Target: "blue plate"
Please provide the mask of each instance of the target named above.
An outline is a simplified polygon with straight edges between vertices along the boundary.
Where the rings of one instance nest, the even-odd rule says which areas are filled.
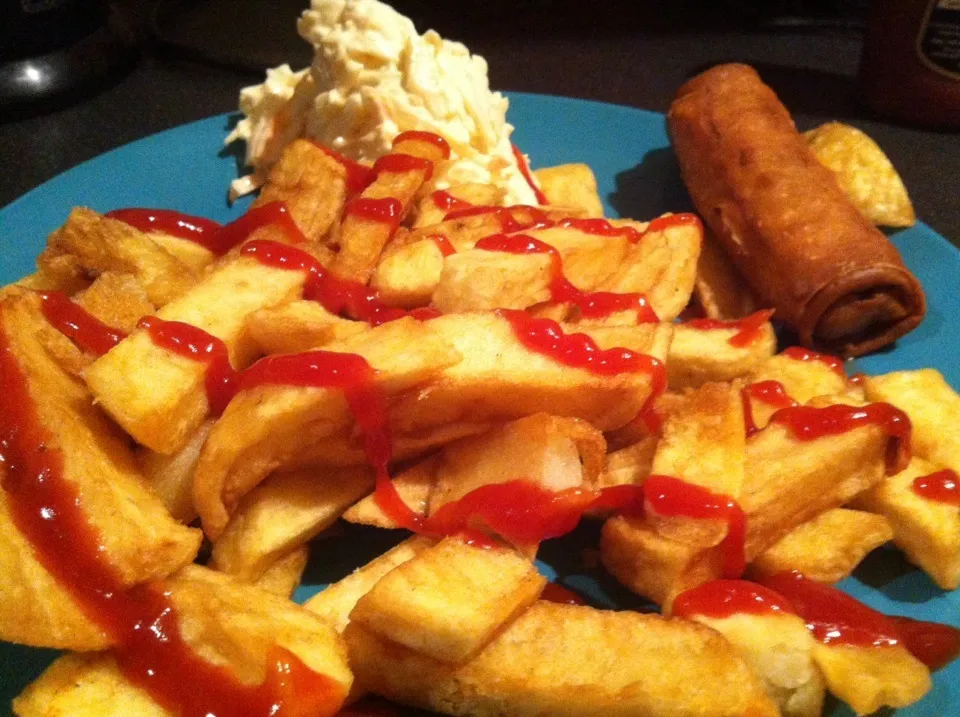
[[[0,283],[8,283],[30,272],[49,232],[63,223],[71,207],[82,204],[101,211],[127,206],[167,207],[225,222],[242,214],[250,200],[228,205],[226,187],[238,175],[236,154],[223,151],[222,142],[232,117],[224,115],[192,123],[128,144],[65,172],[0,210]],[[668,142],[663,115],[625,107],[565,98],[513,93],[509,118],[516,126],[515,140],[538,166],[582,161],[593,167],[610,214],[647,218],[668,210],[681,211],[690,205]],[[872,373],[932,366],[938,368],[956,388],[960,384],[960,299],[955,289],[960,270],[960,251],[926,225],[919,224],[892,237],[907,263],[926,288],[930,309],[925,322],[890,351],[859,360],[857,369]],[[874,552],[842,587],[870,605],[888,613],[960,625],[960,596],[940,591],[924,574],[908,565],[895,550],[885,548]],[[545,544],[540,555],[542,572],[590,597],[598,607],[644,609],[644,603],[601,573],[583,569],[580,551],[597,545],[597,526],[585,525],[566,538]],[[397,533],[348,526],[340,537],[323,540],[313,552],[324,556],[309,567],[297,599],[305,599],[399,541]],[[0,643],[0,714],[8,714],[8,701],[44,668],[54,653]],[[935,674],[933,690],[921,703],[896,713],[905,717],[960,717],[960,663]],[[826,712],[833,717],[848,717],[853,712],[835,704]]]

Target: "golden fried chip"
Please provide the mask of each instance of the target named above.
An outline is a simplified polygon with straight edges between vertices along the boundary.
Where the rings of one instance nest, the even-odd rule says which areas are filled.
[[[592,170],[587,164],[573,163],[543,168],[534,171],[533,175],[550,204],[582,210],[589,217],[602,217],[604,213],[603,204],[598,191],[596,179]]]
[[[214,543],[210,566],[246,582],[257,582],[275,563],[334,523],[346,509],[373,488],[374,478],[372,469],[360,467],[352,469],[316,469],[273,475],[250,492],[241,502],[224,531]]]
[[[390,571],[360,598],[350,615],[350,624],[358,624],[383,638],[405,646],[430,658],[449,663],[462,664],[487,645],[494,635],[537,600],[546,582],[529,560],[506,548],[479,549],[456,537],[445,539]]]
[[[894,533],[889,522],[883,516],[855,510],[836,508],[824,512],[797,527],[757,556],[751,564],[751,569],[770,575],[786,571],[798,571],[806,577],[819,582],[834,583],[848,577],[869,552],[893,539]]]
[[[810,148],[819,161],[834,173],[841,187],[853,203],[869,221],[880,226],[901,227],[912,226],[916,220],[913,207],[902,180],[888,158],[874,140],[856,127],[836,122],[830,122],[803,133]]]
[[[425,537],[415,536],[406,540],[312,597],[303,605],[306,609],[317,614],[333,626],[339,632],[343,632],[350,620],[350,614],[361,597],[366,594],[386,575],[395,568],[405,563],[435,544],[435,541]]]
[[[511,624],[471,661],[461,666],[447,665],[385,640],[351,623],[344,633],[359,682],[376,693],[408,705],[485,717],[508,714],[512,717],[580,717],[591,714],[609,717],[747,717],[773,717],[779,712],[763,691],[761,684],[727,640],[711,630],[692,622],[630,612],[610,612],[538,601]]]
[[[37,326],[44,326],[36,295],[8,299],[0,305],[0,330],[9,346],[2,370],[22,375],[44,438],[43,447],[62,456],[62,478],[76,490],[81,512],[99,538],[100,554],[124,586],[161,579],[193,560],[199,547],[200,533],[174,522],[159,499],[146,488],[129,449],[129,440],[98,410],[82,383],[65,373],[48,355],[37,338]],[[0,638],[31,645],[82,650],[104,649],[109,643],[107,637],[81,610],[71,595],[44,567],[29,541],[14,524],[9,494],[0,490],[0,571],[5,577],[0,583]],[[11,468],[0,462],[0,474]]]

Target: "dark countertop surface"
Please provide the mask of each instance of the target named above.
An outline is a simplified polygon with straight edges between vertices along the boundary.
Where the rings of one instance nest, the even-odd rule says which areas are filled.
[[[396,5],[411,12],[421,30],[430,25],[452,39],[461,39],[488,60],[493,88],[580,97],[664,112],[677,88],[686,78],[712,64],[735,60],[752,63],[795,115],[801,130],[829,119],[841,119],[861,127],[882,146],[902,175],[921,218],[960,247],[960,135],[905,127],[874,118],[857,106],[855,82],[861,39],[857,29],[726,29],[708,19],[689,28],[658,27],[655,21],[576,23],[576,18],[535,27],[529,13],[509,25],[488,14],[473,22],[399,1]],[[210,0],[191,10],[174,13],[160,22],[162,40],[148,45],[134,66],[77,102],[42,113],[32,109],[0,117],[0,207],[73,165],[130,141],[187,122],[235,109],[239,88],[260,81],[260,67],[288,60],[296,68],[309,61],[309,47],[295,35],[295,17],[306,0],[256,4],[255,0]]]

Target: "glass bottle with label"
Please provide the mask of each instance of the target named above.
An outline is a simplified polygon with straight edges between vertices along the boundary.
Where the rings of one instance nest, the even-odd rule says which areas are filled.
[[[870,108],[886,116],[928,126],[960,129],[960,0],[875,0],[867,27],[860,69],[860,83],[863,99]]]

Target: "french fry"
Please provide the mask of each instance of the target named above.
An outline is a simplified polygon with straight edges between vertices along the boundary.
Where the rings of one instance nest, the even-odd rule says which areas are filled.
[[[311,141],[297,138],[285,148],[279,160],[272,168],[253,207],[261,206],[275,201],[283,201],[296,224],[311,243],[321,243],[329,230],[338,219],[346,200],[346,171],[340,162],[330,156]]]
[[[13,713],[18,717],[120,717],[131,715],[146,717],[172,717],[171,713],[160,706],[145,692],[132,684],[124,678],[111,653],[71,653],[57,659],[13,701]]]
[[[604,469],[598,477],[597,487],[602,488],[620,485],[638,485],[651,474],[654,459],[659,439],[655,436],[648,435],[633,444],[607,454]]]
[[[772,717],[778,713],[757,679],[726,640],[714,632],[695,623],[630,612],[605,612],[586,607],[555,604],[539,601],[501,632],[476,658],[461,666],[445,664],[380,638],[353,623],[344,632],[359,683],[374,692],[404,704],[483,717],[508,714],[514,717],[531,717],[548,714],[557,717],[578,717],[588,714],[623,717],[641,714],[650,717]]]
[[[104,272],[110,271],[133,274],[145,289],[148,299],[156,306],[162,306],[180,296],[196,282],[196,274],[190,268],[163,249],[146,234],[119,220],[105,217],[87,208],[76,208],[71,213],[66,223],[49,237],[47,247],[38,259],[38,265],[43,272],[63,282],[84,277],[93,278]]]
[[[645,373],[624,374],[614,377],[597,376],[582,369],[563,366],[547,356],[529,350],[520,344],[507,320],[492,314],[466,314],[441,317],[428,322],[464,359],[445,370],[441,379],[414,395],[402,397],[393,407],[392,423],[396,433],[415,433],[432,426],[469,420],[506,420],[539,412],[581,418],[600,430],[611,430],[624,424],[639,412],[649,395],[651,381]],[[568,333],[577,331],[593,338],[601,349],[618,346],[663,360],[670,342],[671,326],[650,324],[620,329],[564,327]]]
[[[722,556],[717,549],[706,549],[673,540],[660,534],[651,524],[642,518],[617,515],[604,522],[601,535],[600,552],[603,565],[619,582],[635,593],[667,608],[676,596],[683,592],[720,577],[722,573]]]
[[[266,592],[286,598],[291,598],[300,584],[304,571],[309,560],[310,550],[308,545],[301,545],[279,559],[267,568],[253,584]]]
[[[737,333],[737,329],[698,329],[681,323],[674,326],[674,336],[667,363],[669,387],[675,389],[697,387],[707,382],[725,382],[748,374],[755,370],[776,351],[776,339],[771,325],[767,322],[760,337],[743,347],[730,345],[730,338]]]
[[[831,368],[825,362],[814,360],[798,360],[784,354],[777,354],[766,359],[752,371],[749,378],[750,382],[777,381],[783,384],[786,393],[798,403],[804,404],[816,397],[843,393],[847,387],[847,382],[844,376]],[[758,422],[758,428],[766,424],[765,420],[762,424]]]
[[[332,271],[342,278],[367,283],[383,249],[392,236],[396,224],[351,214],[347,212],[341,223],[339,237],[340,250],[331,267]],[[427,178],[425,169],[413,168],[397,171],[380,171],[373,182],[360,195],[361,200],[390,198],[399,202],[401,209],[397,221],[406,214],[415,196]],[[417,139],[408,139],[394,144],[391,155],[409,155],[436,163],[444,159],[440,148],[429,142]]]
[[[369,326],[362,322],[346,319],[333,315],[317,302],[306,300],[295,300],[274,307],[258,310],[249,316],[246,327],[251,339],[263,353],[268,354],[301,352],[320,347],[328,343],[368,330]]]
[[[436,543],[432,540],[418,535],[408,539],[309,599],[304,605],[306,609],[318,615],[334,627],[338,633],[343,631],[350,621],[350,614],[361,597],[369,592],[381,579],[395,568],[407,562]]]
[[[594,484],[603,467],[605,443],[599,431],[583,421],[538,413],[503,425],[484,434],[459,440],[444,447],[437,471],[435,484],[429,498],[431,514],[447,503],[455,501],[479,487],[517,479],[528,480],[547,490],[554,491]]]
[[[931,680],[929,669],[901,645],[878,647],[815,643],[813,652],[815,660],[825,677],[829,691],[847,704],[859,715],[869,715],[886,706],[896,708],[908,706],[922,698],[930,690]]]
[[[382,257],[371,278],[370,284],[377,292],[380,299],[386,304],[407,309],[428,305],[440,281],[445,260],[444,252],[435,240],[424,239],[403,246],[387,256]]]
[[[240,392],[230,403],[205,444],[194,482],[194,499],[208,535],[216,540],[226,526],[229,517],[241,499],[271,472],[286,467],[290,456],[326,437],[339,436],[352,427],[353,419],[342,391],[322,388],[266,385]],[[461,355],[435,330],[438,320],[424,324],[409,318],[391,322],[328,347],[330,351],[360,354],[377,370],[377,383],[390,397],[424,382],[458,360]]]
[[[893,539],[894,533],[889,522],[883,516],[844,508],[835,508],[824,512],[797,527],[757,556],[751,564],[751,570],[773,575],[780,572],[798,571],[806,577],[819,582],[834,583],[848,577],[869,552]]]
[[[462,664],[487,645],[494,635],[537,600],[546,582],[529,560],[506,548],[479,550],[457,538],[446,538],[389,572],[359,599],[350,616],[350,624],[357,624],[383,638],[395,642],[433,659],[448,663]]]
[[[173,521],[162,504],[144,485],[125,438],[100,412],[81,383],[64,372],[48,355],[37,337],[37,327],[44,325],[36,295],[8,299],[0,305],[0,332],[8,343],[5,369],[22,374],[43,435],[44,448],[62,456],[64,479],[76,489],[82,512],[99,538],[100,554],[125,587],[163,578],[195,558],[201,535]],[[0,584],[0,638],[26,644],[64,649],[95,650],[109,646],[108,636],[86,616],[67,589],[44,567],[26,536],[17,528],[6,491],[0,491],[0,569],[5,577]],[[0,474],[11,469],[0,462]]]
[[[255,684],[262,682],[268,651],[276,646],[291,652],[309,668],[330,678],[343,695],[348,694],[353,682],[342,639],[325,621],[290,601],[198,566],[188,566],[164,584],[180,620],[180,631],[192,649],[214,664],[223,665],[244,682]],[[64,657],[57,661],[15,701],[15,711],[22,717],[62,715],[125,717],[144,714],[166,717],[173,714],[157,707],[146,693],[135,687],[122,675],[110,652],[97,655]]]
[[[739,391],[729,384],[708,383],[687,396],[682,405],[663,422],[663,434],[656,448],[651,473],[675,477],[713,492],[738,499],[744,482],[745,442],[743,407]],[[648,506],[647,519],[659,533],[676,541],[700,547],[711,547],[720,543],[727,534],[726,520],[703,520],[659,515],[653,506]]]
[[[698,260],[694,291],[696,298],[706,317],[724,320],[741,319],[757,310],[757,303],[749,286],[728,257],[711,232],[705,231],[700,255]]]
[[[334,523],[346,509],[373,488],[374,479],[372,469],[362,468],[329,470],[316,469],[273,475],[250,492],[240,503],[229,523],[214,544],[211,557],[211,567],[246,582],[258,582],[275,563]]]
[[[869,401],[883,401],[891,403],[907,413],[913,426],[912,443],[915,453],[922,458],[960,472],[960,397],[936,369],[923,369],[915,371],[904,371],[869,377],[863,382]]]
[[[477,250],[470,250],[448,257],[444,262],[440,279],[431,301],[441,312],[448,313],[489,310],[497,308],[522,309],[547,301],[551,298],[550,285],[552,277],[552,262],[547,254],[515,254]]]
[[[417,515],[425,516],[428,512],[430,497],[437,480],[437,470],[442,459],[439,453],[422,460],[393,477],[392,483],[401,500]],[[393,519],[381,509],[373,493],[361,500],[346,511],[342,517],[349,522],[391,529],[399,527]]]
[[[658,317],[663,321],[673,321],[688,304],[694,288],[697,264],[702,242],[702,234],[698,227],[687,225],[674,225],[661,230],[645,232],[641,241],[632,247],[630,253],[616,273],[596,286],[595,290],[625,293],[637,292],[645,295]]]
[[[86,370],[85,379],[99,403],[138,442],[158,452],[168,454],[179,450],[210,412],[204,385],[206,365],[156,345],[145,329],[138,329]],[[242,368],[254,358],[256,349],[246,330],[246,317],[258,310],[287,302],[299,296],[305,280],[304,272],[266,266],[251,257],[239,257],[223,263],[185,294],[162,308],[156,315],[162,320],[189,323],[224,341],[234,367]]]
[[[147,482],[152,489],[160,498],[172,516],[180,522],[187,524],[191,522],[198,516],[193,500],[193,478],[203,445],[214,424],[213,419],[207,419],[177,452],[169,455],[162,454],[142,447],[136,454],[137,463]]]
[[[104,272],[98,276],[90,286],[81,291],[74,297],[74,301],[99,320],[109,326],[128,333],[135,329],[137,322],[144,316],[152,314],[156,307],[148,300],[146,292],[138,280],[131,274]]]
[[[814,641],[802,619],[790,613],[764,614],[743,613],[723,618],[694,615],[692,619],[716,631],[727,638],[762,682],[768,695],[776,702],[783,717],[821,717],[825,694],[825,680],[813,658]]]
[[[498,206],[503,204],[504,190],[492,184],[466,183],[452,186],[444,191],[455,199],[470,205],[479,206]],[[414,229],[441,223],[446,214],[454,210],[438,203],[432,193],[424,197],[419,203],[417,209],[417,217],[413,224]]]
[[[582,210],[589,217],[602,217],[604,213],[602,201],[599,195],[595,176],[588,165],[580,163],[573,163],[538,169],[533,172],[534,177],[550,204]]]
[[[895,475],[888,477],[878,485],[855,499],[854,506],[884,516],[892,524],[894,535],[893,540],[914,564],[920,567],[943,589],[952,590],[960,586],[960,506],[953,505],[925,498],[913,490],[914,480],[940,470],[940,466],[915,456],[906,469]]]
[[[878,484],[885,477],[885,458],[889,438],[883,430],[873,425],[863,425],[839,435],[824,437],[804,442],[792,438],[783,426],[772,425],[747,440],[745,479],[740,503],[747,515],[747,534],[746,551],[748,562],[803,523],[828,510],[845,504],[858,495]]]

